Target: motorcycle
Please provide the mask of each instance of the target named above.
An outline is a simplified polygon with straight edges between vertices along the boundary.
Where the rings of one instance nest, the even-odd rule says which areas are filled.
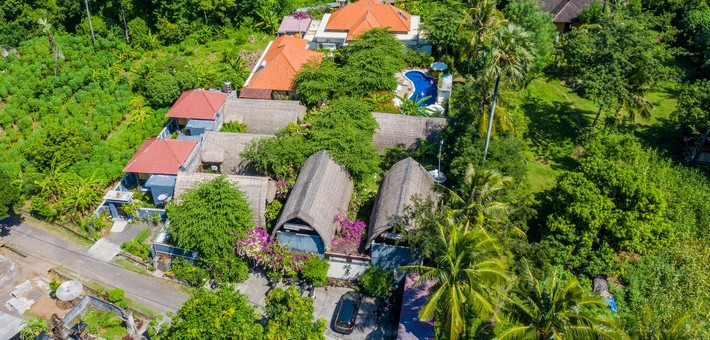
[[[269,287],[265,294],[266,294],[267,297],[277,286],[277,282],[275,280],[271,279],[270,278],[267,284]]]

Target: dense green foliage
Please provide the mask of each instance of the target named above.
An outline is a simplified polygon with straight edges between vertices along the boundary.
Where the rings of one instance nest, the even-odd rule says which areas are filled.
[[[685,86],[679,96],[679,104],[676,110],[672,115],[672,119],[681,126],[689,129],[693,133],[704,133],[710,126],[710,80],[700,80],[695,83]]]
[[[236,121],[235,121],[224,124],[220,129],[220,132],[229,132],[242,133],[246,133],[246,125],[240,123]]]
[[[144,229],[137,234],[135,238],[122,244],[121,245],[121,249],[133,255],[137,256],[141,258],[145,261],[148,261],[150,257],[150,245],[143,243],[149,237],[151,232],[150,229]]]
[[[232,249],[235,242],[253,228],[251,210],[244,194],[222,175],[185,192],[181,197],[181,202],[177,204],[173,203],[167,206],[168,215],[171,221],[168,230],[175,245],[182,248],[198,251],[201,263],[216,277],[228,281],[242,281],[246,279],[245,272],[247,270],[245,264],[237,258]]]
[[[377,123],[371,114],[369,104],[346,96],[332,101],[325,107],[310,114],[306,119],[306,124],[300,126],[292,125],[276,133],[277,139],[261,139],[248,147],[243,155],[250,160],[257,171],[293,182],[297,176],[299,170],[309,156],[323,149],[327,150],[333,159],[346,167],[354,180],[358,183],[370,178],[373,174],[378,172],[380,159],[375,148],[370,142],[377,127]]]
[[[216,291],[210,291],[203,289],[195,290],[191,296],[176,313],[171,326],[166,332],[166,336],[171,339],[198,339],[235,338],[248,340],[263,339],[263,327],[257,322],[258,318],[254,307],[250,306],[246,296],[236,290],[231,286],[227,285]]]
[[[107,292],[107,299],[108,301],[117,305],[124,308],[126,307],[125,295],[125,291],[122,289],[117,287]]]
[[[268,318],[264,334],[264,339],[273,340],[285,339],[302,340],[314,340],[325,339],[324,332],[326,328],[326,323],[325,319],[319,319],[313,322],[314,300],[308,297],[302,297],[297,286],[292,286],[287,289],[276,288],[267,296],[266,301],[265,313]]]
[[[305,262],[301,271],[301,277],[316,286],[322,286],[326,280],[329,267],[329,263],[319,257],[315,256],[310,256]]]
[[[29,320],[21,330],[20,335],[22,340],[33,340],[39,333],[44,332],[49,332],[49,327],[48,322],[41,318],[36,317]]]
[[[186,283],[190,286],[199,288],[206,282],[209,277],[207,271],[200,267],[195,266],[191,264],[181,257],[177,257],[173,259],[172,258],[171,263],[170,270],[176,278],[180,279]]]
[[[375,297],[386,296],[389,291],[391,281],[393,277],[390,271],[377,267],[368,267],[361,276],[359,284],[363,291],[368,294]]]

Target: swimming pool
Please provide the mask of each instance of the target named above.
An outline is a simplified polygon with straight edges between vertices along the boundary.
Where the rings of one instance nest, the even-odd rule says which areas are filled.
[[[437,97],[437,79],[435,78],[426,76],[423,72],[419,71],[412,70],[405,73],[405,77],[411,81],[414,85],[414,92],[410,97],[411,100],[415,100],[423,98],[427,96],[432,96],[424,102],[419,105],[422,106],[426,106],[431,105],[436,103]]]

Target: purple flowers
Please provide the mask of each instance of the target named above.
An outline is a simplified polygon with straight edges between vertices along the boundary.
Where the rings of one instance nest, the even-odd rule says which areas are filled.
[[[362,239],[362,237],[366,228],[366,224],[362,221],[357,220],[351,221],[339,213],[334,217],[333,223],[337,223],[339,227],[335,234],[335,236],[332,240],[331,245],[333,247],[338,247],[342,245],[359,245]]]
[[[276,196],[280,198],[281,198],[290,190],[290,186],[286,181],[281,179],[278,177],[276,177]]]
[[[235,254],[246,257],[267,268],[279,272],[283,275],[291,274],[301,271],[306,261],[310,255],[293,251],[289,249],[286,245],[275,243],[270,240],[267,232],[263,229],[259,228],[255,228],[247,233],[243,239],[237,241],[235,248]]]

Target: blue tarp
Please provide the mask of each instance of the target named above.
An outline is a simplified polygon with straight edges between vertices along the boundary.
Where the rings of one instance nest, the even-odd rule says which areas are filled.
[[[612,297],[608,297],[610,298],[606,298],[606,302],[608,307],[614,312],[618,312],[616,303],[614,298]]]
[[[175,184],[176,180],[176,176],[172,175],[151,175],[149,179],[145,183],[143,186],[150,189],[153,199],[154,204],[160,204],[165,202],[159,202],[158,198],[161,194],[165,194],[168,197],[172,197],[174,192]]]
[[[205,131],[209,131],[213,128],[215,121],[213,120],[206,120],[190,119],[184,127],[189,130],[192,136],[197,136],[201,135]]]

